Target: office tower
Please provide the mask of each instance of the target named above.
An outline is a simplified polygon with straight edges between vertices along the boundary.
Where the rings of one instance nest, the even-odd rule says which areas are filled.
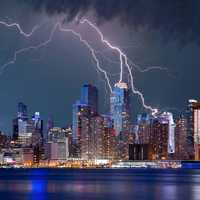
[[[69,157],[69,146],[68,137],[66,134],[66,130],[58,127],[53,127],[55,128],[50,129],[48,133],[47,153],[47,158],[50,160],[55,160],[64,161],[68,159]]]
[[[193,106],[196,102],[197,104],[197,100],[190,99],[189,101],[188,99],[188,103],[186,111],[187,125],[187,147],[186,151],[188,152],[189,158],[190,159],[192,160],[195,159],[195,155],[194,142],[194,113]]]
[[[32,120],[34,124],[35,130],[35,132],[39,135],[42,140],[44,136],[43,135],[43,121],[40,116],[40,113],[38,112],[34,112],[36,113],[32,116]]]
[[[91,131],[91,140],[90,138],[91,146],[91,151],[93,154],[93,159],[103,159],[103,148],[104,148],[103,144],[103,140],[104,124],[103,125],[104,120],[102,116],[98,115],[94,116],[92,116],[90,121]]]
[[[73,150],[75,154],[76,157],[80,157],[81,145],[81,126],[84,125],[80,123],[84,123],[84,117],[90,119],[90,116],[97,115],[98,107],[98,92],[97,88],[89,84],[84,84],[81,90],[81,100],[75,102],[77,103],[73,104],[73,115],[72,134],[72,138]]]
[[[49,130],[53,128],[54,126],[54,122],[52,117],[49,117],[47,121],[47,132],[48,134]]]
[[[176,121],[175,134],[175,158],[178,160],[187,160],[189,159],[189,155],[187,149],[187,143],[188,145],[187,138],[187,118],[181,115]]]
[[[115,130],[117,135],[118,135],[122,132],[129,132],[130,130],[130,107],[129,92],[128,85],[125,83],[116,83],[114,87],[113,91],[111,95],[110,102],[110,110],[111,118],[113,121]]]
[[[134,133],[133,144],[129,143],[129,160],[146,160],[150,159],[149,155],[150,139],[150,118],[149,114],[145,113],[141,114],[140,113],[137,117],[137,122],[135,126]]]
[[[18,141],[20,145],[25,146],[30,146],[32,142],[32,129],[33,127],[28,123],[28,119],[24,119],[20,118],[18,120]]]
[[[125,83],[116,83],[112,92],[110,100],[110,112],[111,118],[113,121],[113,126],[116,133],[117,141],[117,155],[118,159],[124,160],[128,160],[129,156],[129,152],[130,132],[130,108],[129,89],[127,84]]]
[[[150,134],[150,118],[149,114],[145,113],[141,114],[137,116],[137,121],[135,129],[135,135],[136,135],[135,139],[135,143],[142,144],[149,144]]]
[[[168,142],[169,128],[169,124],[168,120],[161,118],[158,115],[157,117],[153,117],[151,120],[150,127],[150,158],[151,160],[155,160],[168,159]]]
[[[98,112],[98,91],[96,87],[90,84],[85,84],[82,86],[81,93],[81,102],[91,107],[91,108],[94,112]]]
[[[17,141],[17,140],[19,136],[20,133],[21,137],[24,137],[24,133],[26,132],[25,129],[26,123],[28,119],[27,107],[24,103],[20,102],[19,104],[18,102],[17,113],[17,118],[13,119],[12,125],[13,127],[13,140]]]
[[[27,107],[24,103],[20,102],[19,104],[18,102],[18,112],[17,117],[20,119],[27,119],[28,118],[28,114]]]
[[[90,107],[85,104],[84,104],[79,101],[77,101],[73,106],[73,116],[72,133],[72,138],[73,148],[74,156],[76,157],[80,157],[81,139],[81,130],[82,124],[81,126],[82,121],[82,117],[83,119],[84,115],[87,119],[90,116],[91,112],[91,111]]]
[[[18,132],[19,134],[18,127],[18,118],[14,118],[16,119],[13,119],[12,123],[13,131],[13,137],[12,137],[14,141],[17,141],[18,137]]]
[[[173,114],[169,112],[165,112],[163,113],[162,113],[160,117],[163,122],[167,121],[168,123],[168,154],[174,154],[175,152],[175,123],[173,118]]]
[[[189,100],[189,106],[190,112],[188,112],[188,140],[191,141],[189,142],[194,144],[194,156],[195,160],[200,160],[200,102],[195,100]]]
[[[113,160],[117,158],[117,144],[116,135],[113,127],[113,123],[110,116],[108,115],[102,115],[103,119],[103,158],[106,159]]]

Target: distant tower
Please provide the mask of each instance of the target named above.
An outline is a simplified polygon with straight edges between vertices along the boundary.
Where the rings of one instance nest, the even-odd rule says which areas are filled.
[[[17,117],[21,119],[26,119],[28,116],[27,106],[23,103],[21,102],[19,103],[18,104],[18,112]]]
[[[129,92],[128,85],[125,83],[116,83],[114,87],[113,91],[111,95],[110,102],[110,109],[111,119],[113,120],[114,124],[114,128],[116,132],[117,136],[118,134],[119,136],[120,132],[129,131],[130,125],[130,105]]]
[[[28,116],[27,107],[24,103],[20,102],[19,104],[18,102],[17,113],[17,118],[13,119],[13,139],[16,140],[18,139],[19,135],[25,134],[26,130],[26,125],[28,120]]]
[[[91,107],[92,110],[93,108],[93,111],[98,112],[98,91],[96,87],[90,84],[85,84],[82,86],[81,93],[81,102]]]
[[[47,123],[47,132],[48,134],[49,130],[53,128],[54,126],[54,122],[52,117],[49,117]]]

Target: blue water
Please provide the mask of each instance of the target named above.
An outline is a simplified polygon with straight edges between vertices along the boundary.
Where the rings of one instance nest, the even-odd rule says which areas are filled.
[[[20,199],[33,200],[44,200],[48,199],[53,200],[53,199],[60,200],[64,199],[67,200],[180,200],[200,200],[200,170],[174,170],[132,169],[102,169],[94,170],[82,169],[84,170],[61,169],[0,169],[0,200],[16,200]]]

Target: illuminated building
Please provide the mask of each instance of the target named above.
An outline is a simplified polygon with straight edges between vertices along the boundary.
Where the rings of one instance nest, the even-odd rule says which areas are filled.
[[[44,152],[45,151],[43,145],[44,140],[43,135],[43,121],[40,116],[40,113],[36,111],[29,123],[32,128],[32,146],[34,150],[34,163],[39,163],[39,161],[45,157]]]
[[[110,112],[111,118],[113,122],[113,125],[117,139],[117,155],[118,159],[127,160],[128,160],[129,156],[129,152],[130,132],[130,107],[129,90],[128,85],[125,83],[116,83],[110,98]]]
[[[176,121],[175,136],[175,156],[177,160],[189,160],[189,157],[187,149],[187,120],[184,116],[180,116]]]
[[[168,123],[168,154],[174,154],[175,152],[175,123],[173,118],[173,114],[169,112],[166,112],[162,113],[160,117],[161,117],[161,120],[163,120],[164,124],[166,120]]]
[[[167,120],[165,120],[158,118],[153,118],[152,120],[151,118],[150,131],[150,158],[151,160],[155,160],[168,159],[168,137],[169,125]]]
[[[90,107],[85,104],[84,104],[79,101],[77,101],[73,106],[73,120],[72,131],[72,135],[73,151],[74,157],[80,157],[81,139],[81,134],[83,117],[86,116],[84,117],[88,118],[91,112],[91,111]]]
[[[32,124],[31,125],[31,121],[28,122],[28,118],[27,120],[19,119],[18,120],[18,129],[19,131],[18,136],[18,140],[19,144],[25,147],[26,146],[30,146],[32,143],[32,138],[33,128],[34,128]]]
[[[146,113],[142,113],[144,114],[138,115],[137,120],[137,124],[135,128],[135,133],[136,137],[135,139],[135,143],[142,144],[149,144],[150,136],[150,116]]]
[[[81,146],[80,150],[81,154],[81,158],[85,160],[100,159],[103,157],[103,119],[101,116],[97,115],[82,115],[80,118],[81,123],[80,124],[80,129],[81,141],[80,146]]]
[[[200,102],[195,100],[190,100],[189,103],[190,103],[191,113],[189,120],[189,137],[192,141],[192,139],[190,134],[192,133],[193,137],[194,147],[194,155],[195,160],[200,160]]]
[[[83,138],[81,142],[81,133],[82,134],[87,134],[83,132],[83,127],[85,126],[84,121],[84,119],[88,118],[88,121],[90,117],[97,114],[98,108],[98,91],[96,87],[89,84],[85,84],[82,86],[81,93],[81,100],[76,102],[73,106],[73,114],[72,133],[72,140],[73,146],[75,157],[80,157],[81,155],[81,149],[83,146],[83,144],[81,148],[81,143],[82,141],[84,144]]]
[[[131,143],[129,143],[129,160],[146,160],[150,159],[149,155],[150,139],[150,118],[149,114],[145,113],[144,113],[137,116],[137,122],[135,127],[134,134],[133,142]]]
[[[16,141],[18,138],[20,134],[20,137],[26,137],[25,135],[26,129],[26,125],[28,118],[27,107],[24,103],[20,102],[19,104],[18,102],[17,115],[17,119],[16,117],[13,121],[13,139]]]
[[[117,149],[117,143],[115,131],[113,127],[113,123],[109,115],[105,115],[101,116],[103,117],[103,159],[109,159],[111,160],[116,159],[117,155],[116,153]]]
[[[21,119],[27,119],[28,118],[28,114],[27,107],[24,103],[20,102],[19,104],[18,102],[18,112],[17,117]]]
[[[91,126],[91,141],[92,145],[91,145],[94,157],[92,158],[97,159],[103,159],[104,147],[103,132],[104,134],[104,120],[102,116],[98,115],[92,117],[90,122]]]
[[[50,128],[48,135],[47,153],[47,158],[48,156],[49,160],[58,160],[63,161],[69,158],[69,146],[68,137],[67,137],[65,129],[59,128],[60,127],[55,127],[51,129]]]
[[[125,83],[116,83],[110,98],[110,110],[111,118],[113,121],[115,130],[117,135],[118,135],[122,132],[125,132],[130,131],[130,107],[129,92],[128,85]]]
[[[186,151],[188,152],[189,158],[189,159],[193,160],[195,158],[194,141],[194,115],[193,104],[198,102],[197,101],[197,100],[190,99],[188,102],[187,110],[186,110],[187,126],[187,147]]]

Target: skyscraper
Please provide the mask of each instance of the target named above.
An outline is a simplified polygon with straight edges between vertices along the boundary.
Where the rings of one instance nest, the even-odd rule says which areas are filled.
[[[98,112],[98,91],[96,87],[90,84],[84,84],[81,89],[81,102],[87,105],[88,106],[90,106],[93,111]]]
[[[175,123],[173,118],[173,114],[169,112],[165,112],[159,117],[161,117],[161,121],[162,119],[164,123],[166,119],[167,123],[168,121],[168,154],[174,154],[175,152]]]
[[[193,115],[193,129],[194,143],[195,159],[196,160],[200,160],[200,102],[198,101],[192,103]]]
[[[113,125],[117,139],[117,148],[116,146],[117,155],[118,159],[124,160],[128,160],[129,158],[129,151],[130,135],[131,137],[130,130],[130,108],[129,89],[127,83],[116,83],[114,87],[112,94],[111,92],[110,103],[110,112],[111,118],[113,122]]]
[[[73,106],[73,116],[72,133],[72,140],[74,156],[76,157],[80,157],[81,155],[81,139],[83,132],[83,121],[86,121],[83,119],[87,119],[90,118],[91,112],[91,108],[85,104],[84,104],[79,101],[77,101]],[[86,131],[85,129],[84,131]]]
[[[168,121],[166,120],[164,120],[158,117],[156,117],[151,119],[150,130],[150,159],[153,160],[168,159],[168,134],[169,128]]]
[[[190,159],[194,159],[195,155],[194,154],[194,121],[193,104],[198,102],[196,101],[198,100],[190,99],[188,102],[186,113],[187,123],[187,147],[186,152],[187,150]]]
[[[111,160],[116,159],[117,155],[116,152],[117,154],[117,142],[115,132],[113,127],[113,123],[110,116],[108,115],[102,115],[103,119],[103,158],[105,159],[109,159]]]
[[[142,144],[149,144],[150,134],[150,116],[146,113],[142,113],[144,114],[138,115],[137,120],[137,122],[135,130],[135,135],[136,135],[135,139],[135,143]]]
[[[19,103],[18,104],[18,112],[17,117],[21,119],[26,119],[28,116],[27,106],[23,103],[21,102]]]
[[[19,132],[21,135],[25,132],[25,128],[28,118],[27,106],[24,103],[20,102],[19,104],[18,102],[17,112],[17,116],[14,120],[13,118],[13,139],[16,140],[17,140],[19,136]]]
[[[76,156],[80,157],[81,155],[81,142],[84,142],[83,140],[81,141],[81,133],[83,134],[84,132],[82,127],[83,125],[84,120],[82,119],[89,119],[90,121],[90,117],[94,115],[97,115],[98,109],[98,91],[96,87],[90,84],[84,84],[81,89],[81,100],[76,101],[74,105],[73,103],[73,115],[72,134],[72,138],[74,149]]]
[[[129,92],[128,85],[125,83],[116,83],[114,87],[113,91],[111,95],[110,102],[110,109],[111,119],[112,119],[114,124],[114,128],[116,132],[116,135],[119,135],[121,131],[122,132],[127,131],[129,132],[130,124],[130,105]]]
[[[182,115],[176,120],[175,135],[175,154],[176,159],[181,160],[188,160],[189,158],[188,152],[187,149],[187,119],[183,116]]]

